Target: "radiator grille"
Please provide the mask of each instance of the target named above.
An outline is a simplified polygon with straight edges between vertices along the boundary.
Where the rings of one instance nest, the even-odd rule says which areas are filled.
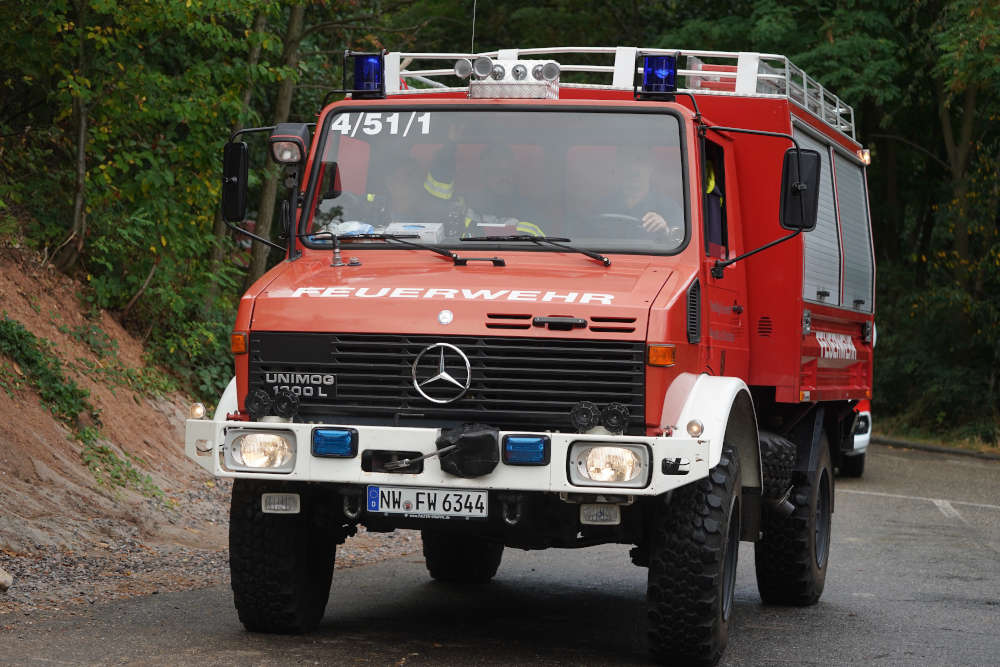
[[[299,420],[310,421],[340,416],[392,418],[397,415],[418,415],[424,418],[483,422],[502,428],[532,428],[570,429],[569,411],[579,401],[588,400],[602,406],[619,401],[630,409],[629,432],[640,433],[644,427],[644,342],[502,337],[255,332],[250,335],[249,387],[274,391],[276,374],[332,374],[336,376],[335,397],[302,396]],[[464,396],[450,404],[436,405],[423,398],[413,387],[411,367],[419,352],[436,343],[448,343],[461,349],[470,361],[472,383]]]

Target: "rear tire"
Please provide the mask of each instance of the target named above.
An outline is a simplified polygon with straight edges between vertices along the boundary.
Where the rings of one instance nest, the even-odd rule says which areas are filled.
[[[711,470],[708,477],[677,490],[657,517],[651,546],[647,597],[650,651],[655,660],[662,663],[715,665],[726,647],[734,594],[737,560],[741,529],[740,466],[737,454],[728,445],[723,451],[719,464]]]
[[[322,494],[305,492],[305,486],[243,479],[236,479],[233,486],[230,523],[230,567],[235,606],[241,623],[250,632],[297,634],[313,630],[322,619],[329,595],[336,551],[336,529],[327,514],[331,508]],[[261,494],[266,492],[296,492],[300,494],[301,513],[297,514],[264,514],[261,510]]]
[[[432,578],[439,581],[454,583],[488,583],[496,573],[501,562],[504,545],[481,538],[454,533],[441,532],[425,529],[421,531],[425,564]]]
[[[828,562],[832,521],[833,477],[826,434],[821,437],[817,469],[808,474],[796,473],[797,480],[789,498],[795,509],[789,517],[782,517],[774,512],[764,512],[761,524],[763,536],[755,545],[755,562],[758,587],[762,600],[767,604],[803,606],[815,604],[823,592]]]
[[[841,458],[839,469],[840,474],[844,477],[851,478],[859,478],[863,476],[865,467],[866,453],[848,456],[844,454]]]

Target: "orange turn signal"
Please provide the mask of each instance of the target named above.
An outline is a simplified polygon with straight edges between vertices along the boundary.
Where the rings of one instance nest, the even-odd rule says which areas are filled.
[[[246,332],[233,332],[231,335],[231,352],[235,355],[248,353],[248,336]]]
[[[665,344],[663,345],[648,345],[647,352],[647,364],[654,366],[661,366],[665,367],[675,365],[676,361],[676,347],[672,344]]]

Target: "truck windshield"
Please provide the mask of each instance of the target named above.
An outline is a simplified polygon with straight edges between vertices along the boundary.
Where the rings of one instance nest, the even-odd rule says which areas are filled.
[[[305,241],[314,248],[329,245],[329,234],[414,234],[423,242],[458,247],[462,238],[514,235],[567,237],[576,245],[604,252],[671,253],[681,249],[687,237],[679,123],[675,115],[655,113],[471,110],[347,111],[334,115],[322,130],[326,136],[317,170]]]

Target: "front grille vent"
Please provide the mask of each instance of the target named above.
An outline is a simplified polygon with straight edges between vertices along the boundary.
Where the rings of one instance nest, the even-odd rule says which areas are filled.
[[[770,316],[763,316],[759,318],[757,330],[758,335],[762,337],[770,337],[773,332],[773,323]]]
[[[590,330],[596,332],[621,333],[633,333],[635,330],[636,317],[616,317],[595,316],[591,317]]]
[[[630,412],[627,433],[644,433],[645,344],[641,341],[504,337],[256,332],[250,334],[249,388],[272,392],[289,378],[315,377],[328,384],[290,388],[301,393],[298,421],[357,420],[352,423],[394,424],[396,419],[405,420],[478,422],[508,429],[531,429],[571,430],[570,411],[580,401],[590,401],[602,407],[613,402],[625,404]],[[448,343],[460,349],[469,359],[471,383],[465,394],[453,403],[435,404],[424,399],[413,387],[412,366],[418,355],[435,343]],[[447,356],[447,370],[456,377],[464,373],[464,364],[458,367],[453,356]]]
[[[495,329],[529,329],[531,325],[531,314],[517,314],[489,313],[485,324],[486,328]]]
[[[698,279],[695,279],[688,288],[686,300],[686,308],[687,338],[689,343],[696,343],[700,342],[701,332],[701,298],[700,283]]]

